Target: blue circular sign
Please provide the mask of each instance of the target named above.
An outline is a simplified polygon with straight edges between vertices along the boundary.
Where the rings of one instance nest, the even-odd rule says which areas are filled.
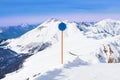
[[[63,31],[67,28],[65,23],[61,22],[58,27],[60,31]]]

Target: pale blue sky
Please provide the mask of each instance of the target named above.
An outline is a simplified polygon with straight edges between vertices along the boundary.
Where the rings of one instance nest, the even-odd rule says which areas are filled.
[[[25,22],[32,23],[40,22],[53,17],[61,19],[67,19],[73,21],[96,21],[107,18],[118,19],[120,19],[120,0],[0,0],[0,24],[6,24],[21,23]]]

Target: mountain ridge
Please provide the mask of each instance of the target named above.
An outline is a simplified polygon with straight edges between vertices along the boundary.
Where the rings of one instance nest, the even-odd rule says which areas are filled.
[[[55,69],[62,69],[66,67],[67,69],[71,68],[78,67],[84,63],[85,63],[85,65],[93,64],[106,63],[118,63],[120,62],[119,57],[120,59],[120,40],[119,42],[120,35],[118,34],[113,36],[105,32],[104,32],[97,31],[99,26],[84,26],[84,28],[83,30],[83,26],[81,26],[74,22],[63,21],[61,20],[51,19],[46,21],[34,29],[28,32],[22,36],[18,38],[10,40],[5,41],[5,44],[7,41],[8,45],[7,46],[3,46],[19,53],[20,52],[24,53],[28,53],[31,51],[33,51],[29,54],[33,54],[30,58],[26,59],[26,61],[23,65],[24,67],[16,73],[14,72],[10,74],[7,75],[3,80],[11,79],[23,80],[28,78],[32,80],[33,79],[35,79],[34,75],[37,75],[37,77],[40,77],[45,74],[49,71],[53,70],[58,71]],[[64,22],[66,24],[67,28],[64,32],[64,65],[60,64],[60,35],[61,31],[59,31],[58,26],[61,22]],[[119,29],[120,25],[117,25],[115,30],[114,28],[114,30],[119,32]],[[42,48],[43,48],[43,50],[39,50]],[[109,32],[109,28],[105,28],[108,29]],[[84,30],[85,28],[86,30],[85,32]],[[95,25],[98,24],[97,22]],[[104,31],[104,28],[102,28],[103,30]],[[107,26],[105,25],[104,25],[105,27]],[[114,26],[112,25],[111,25],[112,27]],[[80,29],[81,27],[82,29],[82,30]],[[108,24],[110,23],[105,23]],[[105,34],[106,36],[103,35]],[[33,71],[30,70],[32,69]]]

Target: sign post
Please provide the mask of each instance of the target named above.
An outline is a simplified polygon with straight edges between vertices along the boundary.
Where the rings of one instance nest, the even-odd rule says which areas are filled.
[[[61,32],[61,64],[63,64],[64,60],[64,35],[63,31],[67,28],[65,23],[61,22],[58,27]]]

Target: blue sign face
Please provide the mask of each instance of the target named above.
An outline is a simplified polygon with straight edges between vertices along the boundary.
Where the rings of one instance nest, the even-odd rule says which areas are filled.
[[[58,27],[60,31],[63,31],[67,28],[65,23],[61,22]]]

